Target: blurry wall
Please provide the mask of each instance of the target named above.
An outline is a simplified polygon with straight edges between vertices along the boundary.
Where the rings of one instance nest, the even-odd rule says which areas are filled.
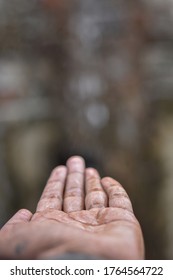
[[[101,176],[111,175],[122,183],[131,197],[136,215],[142,225],[146,246],[146,256],[150,259],[173,259],[173,235],[172,202],[173,198],[172,183],[173,179],[172,174],[173,153],[172,142],[173,101],[173,59],[173,32],[171,27],[173,20],[173,1],[140,0],[86,0],[61,1],[57,0],[12,0],[0,0],[0,220],[1,226],[19,207],[26,207],[33,211],[50,171],[55,165],[64,163],[69,155],[79,154],[85,157],[88,165],[96,166],[100,171]]]

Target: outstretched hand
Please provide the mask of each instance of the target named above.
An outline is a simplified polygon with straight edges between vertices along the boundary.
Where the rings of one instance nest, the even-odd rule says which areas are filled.
[[[85,163],[82,157],[74,156],[68,159],[66,166],[59,166],[53,170],[37,206],[36,213],[34,214],[27,210],[23,209],[16,213],[4,226],[0,232],[0,257],[11,259],[31,259],[52,258],[67,252],[71,252],[84,253],[106,259],[144,259],[144,249],[142,233],[138,222],[134,215],[129,197],[122,186],[116,181],[109,177],[101,179],[96,169],[90,168],[85,169]]]

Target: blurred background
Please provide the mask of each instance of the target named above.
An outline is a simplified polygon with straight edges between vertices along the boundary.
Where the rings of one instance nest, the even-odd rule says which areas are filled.
[[[101,176],[109,175],[119,180],[126,189],[132,200],[135,213],[141,224],[145,239],[147,259],[173,259],[173,119],[173,0],[29,0],[0,0],[0,226],[4,224],[15,211],[22,207],[34,210],[47,178],[52,168],[59,164],[63,164],[70,155],[78,154],[84,156],[88,165],[99,169]]]

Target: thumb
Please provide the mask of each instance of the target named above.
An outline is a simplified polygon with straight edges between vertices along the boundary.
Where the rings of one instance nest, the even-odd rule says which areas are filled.
[[[26,223],[30,221],[32,217],[32,213],[29,210],[25,209],[21,209],[3,226],[1,230],[4,231],[2,230],[6,230],[13,226],[13,225],[22,223]]]

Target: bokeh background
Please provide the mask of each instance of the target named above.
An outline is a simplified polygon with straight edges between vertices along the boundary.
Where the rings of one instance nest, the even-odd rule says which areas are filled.
[[[147,259],[173,259],[173,93],[173,0],[27,0],[0,0],[0,225],[2,226],[15,211],[22,207],[34,210],[38,199],[51,169],[59,164],[64,164],[68,156],[76,154],[84,156],[88,165],[99,168],[101,176],[109,175],[120,181],[131,197],[136,215],[141,224],[145,239]]]

